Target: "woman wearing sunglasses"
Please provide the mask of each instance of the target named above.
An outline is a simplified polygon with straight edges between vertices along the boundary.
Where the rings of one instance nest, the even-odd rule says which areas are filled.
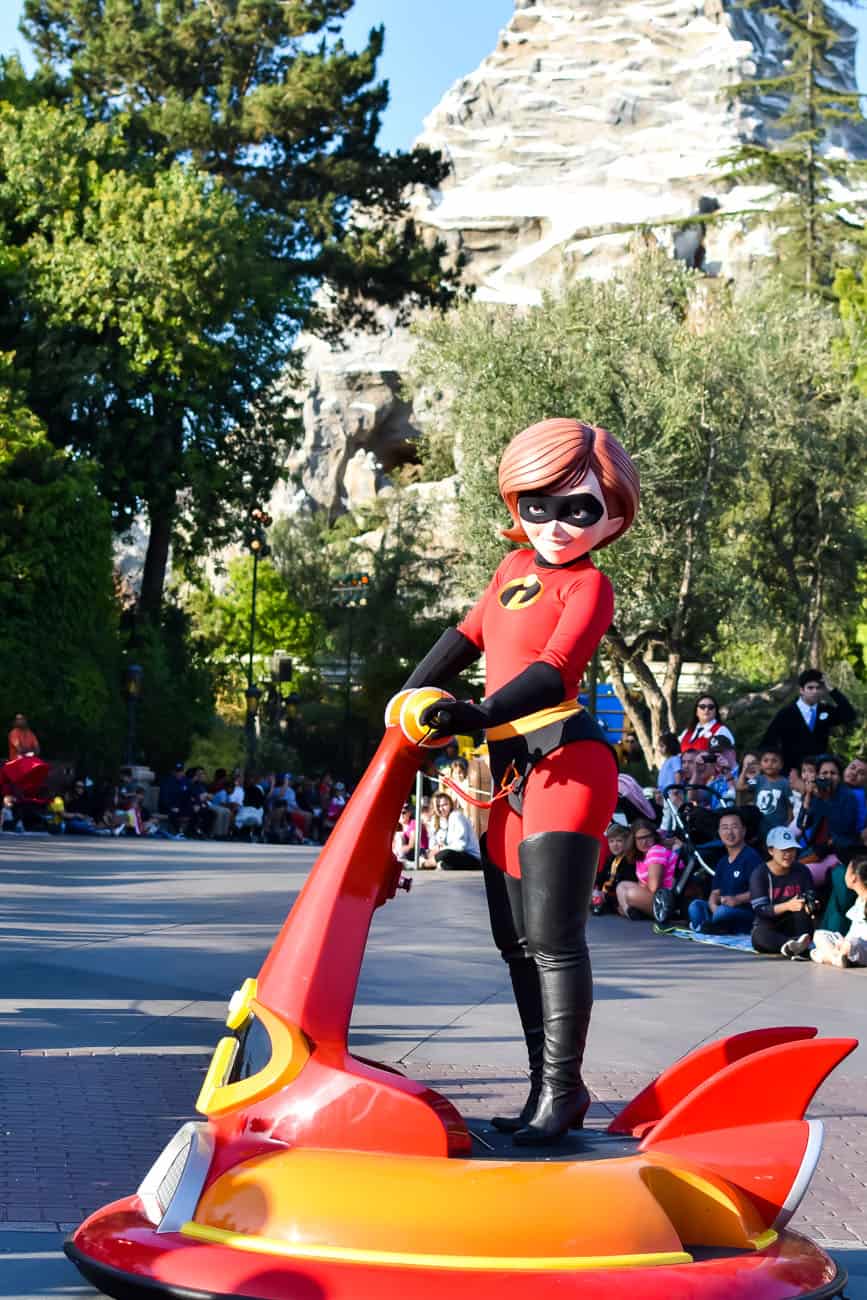
[[[513,522],[502,534],[522,546],[504,557],[483,596],[457,628],[449,629],[407,681],[406,686],[441,685],[486,653],[486,692],[483,700],[434,704],[421,717],[437,734],[486,732],[495,788],[500,788],[508,770],[518,772],[518,787],[492,805],[485,846],[485,880],[493,937],[508,967],[528,1050],[531,1089],[521,1114],[493,1120],[521,1146],[554,1143],[572,1127],[580,1127],[590,1101],[580,1071],[592,1004],[592,977],[584,929],[602,839],[617,800],[617,764],[597,724],[578,704],[577,695],[585,669],[614,615],[610,581],[592,564],[591,553],[613,542],[632,525],[639,501],[638,473],[621,444],[603,429],[572,419],[551,419],[524,429],[506,448],[499,467],[499,489]]]
[[[706,751],[710,746],[711,737],[719,736],[729,742],[729,747],[734,748],[734,738],[731,732],[719,719],[717,701],[705,691],[697,697],[693,710],[692,718],[688,726],[679,736],[681,752],[692,750]]]

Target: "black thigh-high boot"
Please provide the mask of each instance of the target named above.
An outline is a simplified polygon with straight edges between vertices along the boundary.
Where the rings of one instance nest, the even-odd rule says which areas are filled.
[[[492,933],[496,944],[507,965],[527,1047],[530,1078],[530,1092],[522,1109],[517,1116],[497,1116],[492,1119],[493,1126],[502,1132],[513,1133],[525,1125],[535,1112],[541,1087],[544,1034],[542,1019],[542,1005],[538,973],[533,958],[528,954],[521,891],[521,882],[484,860],[484,878]]]
[[[527,837],[519,846],[522,891],[528,948],[539,971],[544,1033],[542,1086],[537,1107],[528,1124],[513,1135],[516,1145],[543,1145],[555,1142],[572,1127],[581,1127],[591,1098],[581,1078],[581,1067],[593,1001],[592,974],[585,933],[585,925],[598,862],[599,844],[595,838],[578,832],[544,832]]]

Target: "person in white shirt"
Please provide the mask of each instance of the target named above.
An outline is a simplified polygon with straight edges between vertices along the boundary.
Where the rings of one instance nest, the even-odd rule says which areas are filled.
[[[852,858],[846,870],[845,884],[856,894],[856,902],[846,913],[851,925],[846,935],[833,931],[820,929],[815,931],[813,937],[814,946],[810,952],[810,959],[817,963],[843,967],[851,965],[867,965],[867,854],[859,853]]]
[[[452,870],[481,869],[480,847],[474,829],[465,814],[457,809],[451,796],[439,792],[435,797],[435,824],[432,849],[437,869]]]

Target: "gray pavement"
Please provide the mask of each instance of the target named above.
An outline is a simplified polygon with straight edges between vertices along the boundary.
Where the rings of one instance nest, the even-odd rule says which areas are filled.
[[[6,837],[0,837],[0,1171],[0,1298],[94,1297],[58,1252],[63,1231],[100,1204],[132,1190],[167,1138],[190,1115],[204,1069],[221,1030],[227,998],[247,975],[254,975],[312,862],[313,850],[244,845]],[[488,937],[481,881],[476,874],[420,873],[409,896],[402,895],[376,914],[359,989],[350,1044],[361,1054],[396,1064],[451,1096],[472,1124],[518,1097],[525,1086],[523,1049],[505,973]],[[653,935],[648,927],[606,918],[591,922],[597,1004],[587,1054],[587,1080],[597,1100],[590,1118],[601,1127],[617,1105],[673,1059],[709,1038],[773,1023],[813,1023],[826,1035],[851,1035],[863,1030],[867,972],[843,972],[703,947]],[[795,1223],[830,1248],[854,1276],[848,1295],[867,1300],[867,1049],[848,1059],[819,1093],[812,1111],[826,1122],[826,1144],[820,1167]]]

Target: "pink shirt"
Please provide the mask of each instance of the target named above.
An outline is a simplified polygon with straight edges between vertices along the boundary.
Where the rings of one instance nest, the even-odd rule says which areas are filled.
[[[671,889],[674,883],[675,871],[677,860],[677,853],[661,844],[654,844],[643,858],[639,858],[636,862],[636,874],[639,881],[643,884],[647,884],[649,866],[661,864],[663,869],[660,881],[660,887]]]

